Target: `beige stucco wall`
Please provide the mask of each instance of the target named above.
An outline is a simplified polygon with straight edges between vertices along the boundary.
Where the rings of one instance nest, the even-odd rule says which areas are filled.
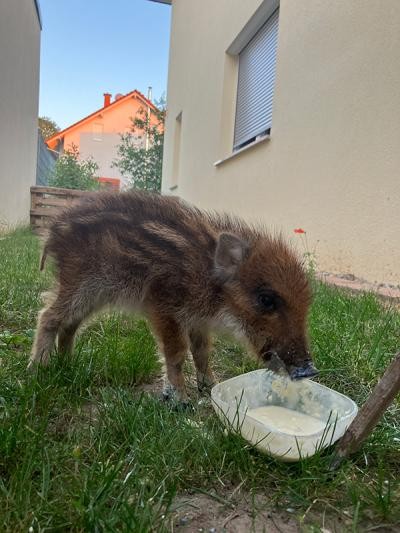
[[[40,25],[34,0],[9,0],[0,2],[0,226],[13,226],[20,223],[26,223],[29,219],[30,196],[29,187],[35,183],[36,173],[38,116],[39,77]]]
[[[353,274],[371,281],[400,283],[400,0],[335,0],[281,1],[276,83],[271,138],[215,166],[216,161],[227,157],[231,152],[233,133],[237,60],[226,54],[227,49],[262,2],[258,0],[173,0],[163,191],[180,195],[202,207],[228,210],[252,219],[261,219],[273,228],[282,229],[293,241],[300,237],[293,234],[293,228],[302,227],[307,231],[309,251],[315,251],[319,270]],[[179,126],[176,118],[180,112],[182,116]],[[179,152],[177,156],[176,144],[179,140]]]

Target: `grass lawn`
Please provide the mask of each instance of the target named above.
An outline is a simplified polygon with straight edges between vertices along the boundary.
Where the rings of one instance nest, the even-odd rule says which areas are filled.
[[[150,392],[159,386],[160,367],[154,342],[144,322],[119,314],[107,315],[93,321],[79,337],[75,357],[68,362],[54,358],[50,367],[33,378],[25,372],[42,291],[51,285],[51,268],[45,275],[38,273],[39,243],[26,229],[0,237],[0,529],[5,532],[26,531],[261,531],[372,531],[400,531],[400,403],[398,397],[360,452],[344,463],[335,475],[329,473],[330,452],[293,464],[280,463],[260,454],[239,437],[224,432],[208,401],[199,399],[193,389],[192,397],[196,407],[193,412],[174,412]],[[360,406],[399,347],[400,313],[382,304],[372,295],[353,295],[315,282],[315,298],[310,319],[312,346],[321,382],[352,397]],[[212,363],[221,379],[256,368],[256,364],[245,357],[240,347],[225,339],[217,339]]]

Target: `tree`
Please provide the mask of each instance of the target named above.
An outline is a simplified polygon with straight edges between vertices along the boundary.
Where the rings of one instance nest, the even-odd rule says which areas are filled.
[[[162,162],[163,156],[165,112],[165,98],[162,96],[160,100],[156,102],[158,108],[150,113],[144,108],[139,109],[137,115],[132,121],[132,125],[131,132],[127,133],[121,135],[121,141],[117,148],[117,158],[113,161],[113,166],[119,169],[122,175],[130,180],[132,187],[144,190],[160,191],[161,187]]]
[[[50,137],[59,131],[60,131],[60,127],[53,120],[48,117],[39,117],[39,129],[44,140],[48,139]]]
[[[99,167],[95,161],[91,158],[80,160],[77,145],[72,145],[71,149],[66,151],[59,157],[49,178],[49,186],[83,190],[95,190],[99,188],[99,184],[96,178],[96,173]]]

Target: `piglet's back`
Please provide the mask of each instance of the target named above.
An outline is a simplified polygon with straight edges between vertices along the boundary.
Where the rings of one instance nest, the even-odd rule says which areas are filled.
[[[198,275],[211,268],[219,229],[212,223],[212,218],[174,197],[165,197],[151,193],[130,192],[121,194],[103,193],[92,195],[78,205],[63,212],[52,224],[49,236],[45,244],[44,253],[53,257],[59,270],[65,270],[68,264],[73,269],[99,272],[103,269],[123,271],[127,270],[142,276],[151,271],[153,277],[158,273]]]

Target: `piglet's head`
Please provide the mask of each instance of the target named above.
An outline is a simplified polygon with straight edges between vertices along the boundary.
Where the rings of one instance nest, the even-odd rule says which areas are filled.
[[[311,292],[307,276],[300,260],[281,237],[275,238],[261,233],[248,239],[228,233],[222,233],[219,237],[216,248],[214,261],[216,274],[223,287],[225,308],[240,326],[240,333],[246,337],[258,357],[269,367],[278,360],[283,364],[292,379],[311,377],[317,374],[309,351],[307,333],[307,318],[311,300]]]

